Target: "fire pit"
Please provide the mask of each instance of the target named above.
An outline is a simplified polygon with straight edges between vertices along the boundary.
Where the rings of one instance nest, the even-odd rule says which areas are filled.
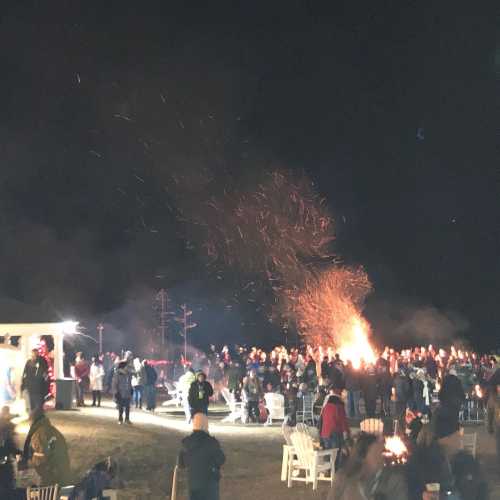
[[[402,465],[406,463],[408,459],[408,449],[403,440],[398,436],[396,435],[385,438],[385,448],[383,453],[384,457],[385,465],[390,466]]]

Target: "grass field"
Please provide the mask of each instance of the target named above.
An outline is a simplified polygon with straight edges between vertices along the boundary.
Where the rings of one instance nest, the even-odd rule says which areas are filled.
[[[51,412],[48,416],[67,438],[73,468],[78,478],[93,465],[110,454],[120,463],[120,477],[124,484],[118,498],[134,500],[152,500],[169,498],[172,473],[181,440],[190,430],[180,417],[154,416],[144,412],[132,412],[131,418],[134,423],[130,426],[117,426],[114,408],[109,407],[100,409],[86,408],[81,411]],[[228,459],[222,471],[221,496],[222,500],[292,500],[325,499],[328,492],[328,483],[320,484],[318,491],[313,494],[312,487],[296,483],[291,490],[280,479],[283,438],[279,427],[226,425],[215,421],[210,431],[219,439]],[[479,456],[489,476],[492,489],[492,499],[500,499],[500,479],[497,475],[494,439],[488,438],[482,426],[473,429],[479,432]],[[187,498],[182,494],[181,499]]]

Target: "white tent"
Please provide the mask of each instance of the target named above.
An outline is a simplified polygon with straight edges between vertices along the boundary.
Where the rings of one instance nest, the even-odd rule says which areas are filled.
[[[65,335],[73,334],[77,332],[78,323],[67,321],[68,322],[50,323],[0,324],[0,338],[3,338],[4,343],[0,345],[0,368],[4,369],[2,373],[9,373],[12,379],[10,383],[14,385],[16,395],[19,400],[20,396],[20,388],[22,373],[26,362],[29,358],[32,349],[38,347],[40,340],[42,336],[51,336],[53,340],[53,345],[54,375],[55,379],[64,378],[63,358],[63,340]],[[17,338],[16,346],[10,344],[9,339]],[[4,384],[3,376],[0,376],[0,384]],[[0,391],[4,391],[5,387],[0,387]]]

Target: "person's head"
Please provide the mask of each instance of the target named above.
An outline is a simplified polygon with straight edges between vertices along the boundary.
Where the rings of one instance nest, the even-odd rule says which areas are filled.
[[[4,406],[1,408],[0,415],[0,419],[5,421],[10,419],[14,417],[12,415],[10,412],[10,407],[8,406]]]
[[[354,446],[350,457],[345,467],[345,473],[347,477],[352,477],[357,475],[368,476],[372,475],[383,466],[384,461],[383,457],[384,443],[383,437],[372,434],[361,432],[358,437]]]
[[[197,373],[196,377],[198,382],[200,383],[205,382],[206,378],[206,377],[205,373],[200,371],[200,372]]]
[[[192,425],[193,431],[201,431],[208,432],[208,418],[205,414],[201,413],[195,413],[192,419]]]
[[[127,365],[127,361],[126,361],[123,360],[118,363],[118,369],[126,369]]]
[[[31,352],[31,360],[35,362],[38,357],[38,350],[36,349],[32,349]]]

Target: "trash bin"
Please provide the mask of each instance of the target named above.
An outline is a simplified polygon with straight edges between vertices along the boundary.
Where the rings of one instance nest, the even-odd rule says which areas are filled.
[[[75,380],[72,378],[63,378],[59,379],[56,379],[56,409],[61,410],[69,410],[73,408],[73,403],[75,391]]]

